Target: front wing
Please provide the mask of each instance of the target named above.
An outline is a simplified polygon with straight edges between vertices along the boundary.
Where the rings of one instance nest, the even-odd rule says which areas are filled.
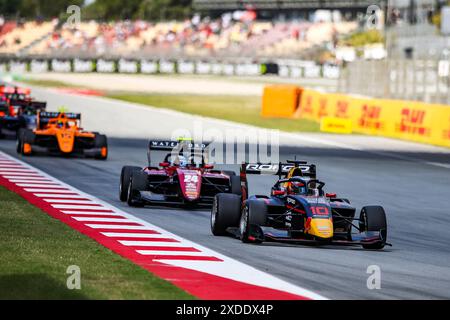
[[[355,246],[375,244],[382,240],[383,240],[380,232],[376,231],[357,233],[351,233],[351,240],[333,239],[329,241],[325,242],[312,239],[302,238],[296,238],[290,237],[288,231],[267,227],[260,227],[251,225],[249,234],[256,240],[263,241],[296,244],[317,244],[340,245]],[[233,227],[226,230],[232,235],[238,238],[241,236],[239,228]],[[386,243],[386,245],[390,246],[392,244]]]

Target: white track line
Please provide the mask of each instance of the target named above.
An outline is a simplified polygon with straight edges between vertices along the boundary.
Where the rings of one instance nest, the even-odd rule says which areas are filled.
[[[82,210],[89,209],[95,209],[93,210],[102,209],[107,209],[105,208],[99,204],[94,205],[90,206],[84,205],[68,205],[56,204],[52,204],[51,206],[57,209],[74,209],[72,210],[78,209]]]
[[[191,245],[179,242],[161,241],[151,241],[153,242],[141,247],[176,247],[174,248],[180,247],[187,248],[196,247]],[[130,246],[134,246],[132,245],[127,245]],[[135,247],[139,247],[141,246],[137,246]],[[144,250],[144,248],[141,249]]]
[[[35,173],[35,172],[29,169],[25,168],[21,169],[22,168],[0,168],[0,173],[3,174],[9,174],[10,172],[25,173]]]
[[[24,190],[31,193],[51,193],[60,194],[58,193],[65,194],[71,194],[76,193],[72,190],[66,189],[67,190],[59,189],[51,189],[33,188],[25,188]]]
[[[16,185],[25,188],[31,187],[36,188],[46,188],[61,189],[65,189],[67,188],[58,184],[50,184],[32,183],[19,183]]]
[[[152,230],[154,229],[144,226],[124,225],[114,225],[94,224],[86,224],[86,226],[87,226],[94,229],[108,229],[127,230]]]
[[[165,235],[150,233],[147,234],[143,233],[119,233],[111,232],[113,233],[106,232],[102,232],[102,234],[108,237],[116,237],[121,238],[119,237],[134,238],[149,238],[166,237]]]
[[[204,254],[204,252],[190,251],[170,251],[150,250],[136,250],[139,254],[146,255],[151,255],[166,256],[170,257],[171,256],[196,256],[211,257]]]
[[[119,244],[120,243],[126,246],[157,246],[160,242],[162,246],[173,246],[178,247],[176,246],[183,247],[191,247],[191,245],[184,244],[178,241],[162,241],[158,239],[154,241],[148,241],[150,240],[144,241],[137,241],[119,240]],[[170,245],[165,245],[166,243],[170,243]]]
[[[4,173],[2,174],[0,170],[0,175],[2,175],[6,178],[25,178],[23,177],[32,178],[44,178],[43,176],[36,173],[31,174],[27,173],[13,173],[7,172],[9,173]]]
[[[119,214],[112,212],[93,212],[75,211],[61,211],[65,214],[70,215],[75,215],[73,216],[80,215],[88,215],[105,216],[123,216]]]
[[[132,220],[126,219],[125,217],[117,215],[117,218],[110,218],[84,217],[71,217],[74,219],[78,221],[97,222],[135,222]]]
[[[26,169],[25,167],[18,165],[12,165],[0,164],[0,170],[9,169]]]
[[[45,201],[49,203],[53,203],[66,204],[70,203],[71,204],[94,204],[96,203],[90,200],[81,200],[69,198],[63,199],[53,199],[49,198],[47,199],[42,199]]]
[[[71,199],[86,199],[86,197],[79,195],[57,194],[39,193],[35,193],[34,196],[42,198],[52,199],[52,198]]]
[[[50,183],[53,181],[49,180],[40,178],[30,179],[31,178],[23,179],[11,179],[5,178],[7,179],[11,182],[16,183]]]

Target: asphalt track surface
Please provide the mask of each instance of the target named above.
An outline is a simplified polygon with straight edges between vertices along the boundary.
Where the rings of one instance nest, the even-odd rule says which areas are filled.
[[[382,150],[370,151],[357,148],[343,148],[306,141],[300,146],[280,147],[281,159],[291,158],[295,155],[318,165],[318,177],[327,183],[326,190],[350,199],[357,208],[370,204],[380,204],[385,207],[388,217],[388,241],[394,245],[381,251],[368,251],[358,247],[319,246],[305,246],[268,243],[260,245],[243,244],[234,238],[214,237],[210,232],[210,214],[208,210],[189,210],[161,207],[132,209],[118,200],[118,184],[121,167],[126,164],[146,166],[146,149],[148,136],[141,138],[110,138],[110,158],[105,162],[88,159],[41,156],[20,159],[83,191],[91,194],[138,217],[187,239],[193,241],[290,282],[332,299],[431,299],[450,298],[450,214],[448,200],[450,193],[450,154],[437,149],[429,148],[408,151]],[[266,194],[277,178],[270,176],[255,176],[250,179],[251,194]],[[366,284],[368,276],[367,267],[375,264],[381,268],[381,289],[369,290]],[[50,108],[55,107],[51,101],[57,98],[66,102],[78,103],[79,97],[56,96],[43,91],[38,95],[50,101]],[[0,149],[15,157],[15,141],[0,140]]]

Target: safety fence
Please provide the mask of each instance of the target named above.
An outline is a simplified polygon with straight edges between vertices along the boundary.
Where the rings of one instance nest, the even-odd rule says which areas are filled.
[[[71,59],[50,58],[22,59],[10,59],[0,58],[0,73],[4,73],[9,72],[15,74],[19,74],[28,72],[35,73],[54,72],[73,73],[88,73],[92,72],[107,73],[150,74],[195,74],[237,76],[249,76],[272,75],[291,78],[322,78],[335,79],[339,78],[340,69],[338,66],[325,64],[320,66],[311,61],[283,61],[265,62],[243,61],[236,60],[216,61],[177,59],[100,59],[81,59],[77,58]]]
[[[353,132],[362,133],[370,135],[389,137],[441,146],[450,147],[450,106],[410,101],[366,98],[342,94],[331,94],[290,86],[270,86],[265,88],[263,99],[262,115],[268,117],[280,117],[299,118],[320,121],[334,119],[345,119],[349,120]],[[276,99],[283,95],[283,99]]]
[[[432,59],[396,59],[374,60],[370,61],[360,60],[350,63],[346,68],[342,70],[339,82],[339,91],[346,92],[380,98],[422,101],[429,103],[439,103],[450,104],[450,55],[444,56]]]

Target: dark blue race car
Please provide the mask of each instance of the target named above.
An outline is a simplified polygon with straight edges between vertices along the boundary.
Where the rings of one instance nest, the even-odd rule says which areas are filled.
[[[242,195],[220,193],[215,196],[211,214],[211,230],[215,236],[234,235],[246,243],[260,243],[264,241],[272,241],[306,243],[360,245],[367,249],[382,249],[387,244],[387,224],[385,210],[380,206],[366,206],[362,208],[359,217],[355,217],[356,209],[347,199],[337,198],[336,194],[324,192],[325,183],[316,178],[316,167],[303,161],[289,161],[285,164],[243,164],[240,175],[241,179]],[[262,174],[274,171],[280,177],[272,188],[269,196],[263,195],[248,196],[248,187],[247,174]]]

